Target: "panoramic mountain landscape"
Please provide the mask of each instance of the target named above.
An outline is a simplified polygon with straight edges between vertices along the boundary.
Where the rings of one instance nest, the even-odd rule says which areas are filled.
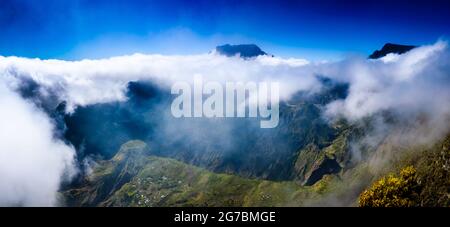
[[[413,206],[449,206],[448,192],[450,180],[449,170],[448,127],[444,127],[442,134],[429,142],[408,141],[408,133],[420,133],[428,127],[427,116],[417,116],[420,120],[405,119],[388,110],[356,121],[349,121],[344,118],[337,118],[331,121],[323,117],[327,104],[349,97],[349,84],[332,80],[323,76],[317,76],[322,88],[319,92],[312,94],[299,92],[280,104],[280,124],[275,130],[260,129],[254,121],[247,119],[220,120],[200,119],[190,120],[173,119],[167,123],[165,111],[170,104],[170,94],[149,82],[130,82],[127,87],[127,102],[98,104],[79,108],[73,113],[59,117],[64,132],[62,136],[84,152],[76,156],[83,165],[89,165],[89,171],[80,174],[75,182],[65,186],[61,193],[68,206],[302,206],[349,206],[358,205],[359,195],[380,177],[397,172],[409,166],[417,169],[418,194]],[[215,50],[227,56],[239,56],[240,52],[250,53],[255,49],[256,45],[227,45],[231,53]],[[381,58],[393,53],[403,52],[407,46],[388,44],[370,56],[383,52]],[[211,128],[225,128],[233,134],[232,138],[222,132],[216,134]],[[257,51],[252,55],[246,54],[242,61],[249,61],[265,52]],[[55,115],[65,106],[63,102],[54,111]],[[381,123],[388,131],[378,132]],[[393,195],[406,198],[411,200],[410,195]],[[85,164],[86,158],[95,164]],[[176,129],[167,131],[167,127]]]
[[[261,11],[254,10],[252,1],[199,2],[197,7],[183,1],[142,3],[74,1],[70,3],[49,2],[43,5],[19,0],[0,2],[0,27],[4,27],[4,34],[0,36],[0,206],[127,207],[320,207],[324,206],[397,207],[450,207],[450,48],[447,34],[448,16],[444,6],[429,10],[426,6],[394,4],[387,9],[375,3],[372,8],[356,4],[352,10],[335,3],[319,4],[291,1],[278,4],[261,1]],[[424,17],[435,22],[431,27],[409,14],[421,10]],[[379,18],[380,9],[386,10],[386,18]],[[67,13],[67,20],[62,19],[59,11]],[[312,11],[296,12],[304,7]]]
[[[301,90],[293,93],[279,103],[279,125],[272,129],[260,128],[256,118],[174,118],[169,111],[173,96],[168,88],[149,79],[125,81],[124,99],[116,101],[108,101],[71,107],[70,101],[51,87],[47,88],[31,75],[6,66],[13,64],[20,65],[25,59],[4,59],[7,72],[12,78],[21,81],[16,89],[21,97],[32,102],[55,124],[53,136],[74,147],[76,154],[70,165],[75,171],[69,181],[63,182],[55,203],[62,206],[355,206],[359,205],[380,206],[399,206],[399,204],[376,200],[376,195],[367,196],[371,186],[384,177],[391,177],[406,168],[413,168],[415,191],[404,193],[401,185],[391,185],[400,192],[394,192],[385,184],[374,192],[388,190],[381,200],[393,197],[409,201],[408,206],[449,206],[449,163],[448,106],[430,107],[439,109],[415,109],[407,103],[399,103],[408,109],[399,109],[395,106],[360,117],[345,116],[345,112],[338,115],[329,115],[334,104],[349,100],[355,85],[326,74],[314,73],[312,77],[319,88],[315,91]],[[420,54],[428,54],[431,59],[447,57],[447,44],[439,42],[431,46],[419,47],[389,44],[371,54],[365,61],[368,66],[382,64],[390,67],[392,57],[399,58],[404,65]],[[231,45],[227,44],[216,48],[205,56],[239,62],[245,66],[261,60],[268,61],[277,59],[274,55],[268,55],[254,44]],[[444,102],[448,101],[448,90],[441,90]],[[294,68],[309,67],[309,63],[305,63]],[[318,66],[314,66],[314,70],[327,71]],[[448,62],[444,59],[444,69],[448,69]],[[447,74],[444,70],[444,81],[448,81]],[[362,197],[371,202],[360,202]],[[326,64],[322,67],[340,67]]]

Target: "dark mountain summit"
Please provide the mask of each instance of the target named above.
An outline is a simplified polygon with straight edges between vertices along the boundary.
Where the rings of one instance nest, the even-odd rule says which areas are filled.
[[[381,50],[377,50],[372,53],[369,57],[371,59],[377,59],[385,56],[390,53],[402,54],[407,52],[416,47],[417,46],[407,45],[403,45],[388,43],[386,43],[382,48]]]
[[[230,57],[238,54],[242,57],[245,58],[249,58],[256,57],[262,55],[267,55],[267,53],[261,50],[257,45],[253,44],[244,44],[236,45],[224,44],[226,45],[217,46],[216,49],[217,53]]]

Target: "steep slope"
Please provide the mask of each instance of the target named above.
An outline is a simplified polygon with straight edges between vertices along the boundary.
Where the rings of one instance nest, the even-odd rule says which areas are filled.
[[[140,141],[130,141],[122,146],[120,150],[111,160],[100,163],[94,168],[94,172],[80,187],[68,190],[63,193],[66,199],[66,204],[70,206],[288,206],[301,205],[305,198],[312,198],[319,195],[315,188],[300,186],[293,182],[275,182],[263,180],[249,179],[226,174],[216,174],[194,166],[188,165],[172,159],[162,158],[150,155],[150,150],[146,144]]]
[[[412,207],[422,206],[429,207],[450,207],[450,135],[445,138],[431,147],[421,148],[414,148],[406,152],[396,163],[397,168],[388,174],[383,176],[361,194],[359,200],[359,205],[371,207],[407,206]],[[393,172],[400,172],[399,176],[394,175]]]
[[[299,93],[287,102],[280,103],[280,118],[279,127],[272,129],[260,129],[259,120],[250,118],[222,119],[211,119],[201,118],[193,119],[173,118],[170,113],[171,97],[169,93],[148,82],[130,82],[127,95],[128,101],[120,103],[107,103],[80,107],[72,114],[64,116],[67,127],[65,137],[80,151],[78,155],[80,160],[87,156],[100,157],[100,159],[111,159],[120,146],[128,140],[137,139],[151,143],[155,155],[171,158],[216,172],[223,173],[237,174],[244,177],[254,177],[272,180],[289,180],[297,177],[293,175],[294,167],[299,151],[309,144],[314,144],[321,149],[330,145],[340,133],[338,128],[332,127],[321,117],[322,106],[332,100],[344,97],[347,89],[346,85],[333,83],[328,79],[322,78],[324,85],[323,91],[313,95]],[[211,132],[211,128],[218,129]],[[320,179],[321,174],[316,178]]]

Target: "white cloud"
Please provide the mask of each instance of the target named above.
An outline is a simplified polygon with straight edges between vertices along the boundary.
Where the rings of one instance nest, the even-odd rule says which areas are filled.
[[[31,78],[44,87],[59,90],[61,99],[68,101],[69,107],[119,100],[125,100],[124,92],[129,81],[146,79],[155,81],[164,86],[169,86],[173,83],[179,81],[191,82],[194,75],[201,74],[205,80],[211,80],[220,82],[235,81],[251,81],[255,82],[266,81],[279,81],[284,89],[280,97],[286,98],[299,89],[310,89],[318,85],[313,73],[307,68],[298,67],[309,65],[305,60],[259,58],[253,61],[248,61],[237,58],[230,58],[213,54],[192,55],[184,56],[171,56],[135,54],[128,56],[123,56],[97,60],[66,61],[56,60],[45,60],[11,57],[0,57],[0,74],[5,78],[10,88],[18,87],[22,78]]]
[[[343,79],[350,84],[350,91],[348,97],[344,100],[336,101],[328,105],[327,112],[330,115],[342,115],[350,119],[355,120],[365,117],[384,110],[392,110],[402,114],[421,113],[428,113],[431,115],[450,114],[450,63],[448,59],[448,51],[446,43],[442,42],[438,42],[433,45],[425,46],[414,49],[409,52],[402,55],[389,55],[379,60],[362,61],[358,60],[347,62],[345,64],[339,63],[338,64],[344,65],[333,72],[327,72],[329,76]]]
[[[56,205],[56,194],[62,180],[69,178],[76,172],[73,164],[75,152],[73,148],[53,138],[53,127],[47,116],[31,104],[25,101],[0,83],[0,105],[2,108],[0,114],[0,206],[22,205],[25,206],[49,206]]]
[[[253,60],[244,60],[237,57],[226,57],[215,54],[186,55],[182,56],[146,55],[138,54],[95,60],[70,61],[33,59],[13,57],[0,57],[0,74],[12,89],[19,85],[22,78],[31,78],[44,87],[59,91],[61,100],[67,100],[70,108],[79,105],[85,105],[125,99],[124,92],[129,81],[146,79],[155,81],[164,86],[169,86],[178,81],[192,82],[193,75],[201,74],[205,80],[212,80],[221,82],[236,81],[269,81],[280,82],[282,99],[287,99],[298,90],[308,90],[317,91],[321,87],[314,75],[323,75],[350,84],[350,93],[346,99],[334,102],[327,106],[327,116],[341,115],[353,120],[389,109],[398,109],[402,111],[441,110],[441,106],[448,103],[449,95],[449,73],[448,50],[446,42],[439,41],[432,45],[420,47],[402,55],[391,54],[379,60],[369,60],[362,58],[352,58],[337,62],[311,63],[303,59],[286,59],[275,57],[261,56]]]

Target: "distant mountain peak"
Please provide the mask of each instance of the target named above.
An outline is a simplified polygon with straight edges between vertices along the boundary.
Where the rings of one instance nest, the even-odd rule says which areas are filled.
[[[408,45],[403,45],[390,43],[386,43],[382,48],[381,50],[377,50],[372,53],[369,57],[371,59],[377,59],[385,56],[390,53],[402,54],[407,52],[416,47],[418,46]]]
[[[257,45],[253,44],[242,44],[236,45],[224,44],[226,45],[217,46],[215,49],[217,53],[230,57],[237,55],[244,58],[249,58],[256,57],[262,55],[268,55],[268,54],[260,49]]]

